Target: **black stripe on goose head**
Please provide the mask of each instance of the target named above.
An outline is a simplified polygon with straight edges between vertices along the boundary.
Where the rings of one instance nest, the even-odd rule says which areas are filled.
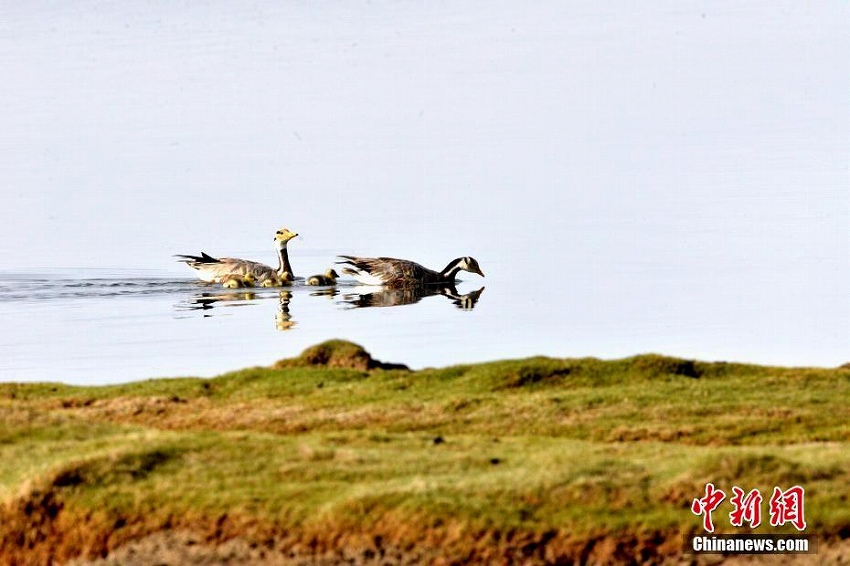
[[[484,275],[477,261],[473,258],[469,256],[463,256],[465,257],[458,258],[449,263],[441,273],[441,275],[450,281],[454,279],[458,272],[462,270],[477,274],[483,277]]]

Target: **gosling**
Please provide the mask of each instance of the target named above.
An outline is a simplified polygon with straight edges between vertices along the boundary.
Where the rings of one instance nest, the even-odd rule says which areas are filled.
[[[252,274],[249,273],[244,275],[229,274],[221,278],[222,285],[224,288],[233,289],[249,287],[254,287],[256,280]]]
[[[329,269],[325,274],[321,275],[314,275],[308,278],[306,282],[309,285],[316,286],[336,285],[336,280],[339,276],[335,270]]]
[[[285,272],[280,275],[272,275],[264,277],[260,279],[260,286],[268,288],[271,287],[279,287],[291,285],[293,281],[293,277],[291,273]]]

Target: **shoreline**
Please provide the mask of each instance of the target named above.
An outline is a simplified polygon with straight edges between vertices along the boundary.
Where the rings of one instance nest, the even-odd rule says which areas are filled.
[[[808,531],[820,539],[820,557],[837,562],[848,558],[846,487],[850,481],[850,449],[842,402],[850,393],[850,369],[786,368],[688,360],[649,354],[620,360],[531,358],[415,370],[378,361],[354,343],[331,340],[305,350],[300,356],[211,378],[156,379],[119,385],[0,384],[2,506],[0,512],[0,561],[33,563],[130,564],[144,556],[179,563],[196,559],[205,564],[257,562],[273,564],[523,562],[675,563],[684,559],[683,535],[700,532],[700,520],[688,507],[710,481],[729,492],[733,484],[754,487],[769,495],[771,488],[796,483],[806,488]],[[759,533],[794,533],[788,525],[755,529]],[[754,557],[723,558],[727,563],[759,563]],[[741,532],[718,515],[723,533]],[[707,555],[696,563],[719,563],[717,555]]]

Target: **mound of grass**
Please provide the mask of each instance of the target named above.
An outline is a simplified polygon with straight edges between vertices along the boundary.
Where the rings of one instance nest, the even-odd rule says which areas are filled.
[[[297,358],[280,360],[272,366],[276,369],[309,366],[320,366],[346,368],[364,371],[375,369],[393,369],[408,370],[407,366],[401,364],[385,363],[374,359],[362,346],[343,340],[330,340],[308,348]]]
[[[850,481],[850,430],[844,405],[850,391],[850,371],[844,369],[780,368],[694,361],[649,354],[621,360],[531,358],[415,371],[374,361],[359,345],[333,340],[268,368],[252,368],[209,379],[153,380],[109,387],[72,387],[56,384],[0,384],[0,563],[44,563],[103,555],[160,533],[180,533],[207,546],[242,543],[256,556],[331,560],[438,561],[458,562],[659,561],[681,554],[684,533],[699,531],[701,522],[689,509],[709,481],[731,494],[732,484],[770,494],[773,487],[805,486],[808,529],[828,543],[848,537],[847,485]],[[714,518],[722,532],[737,532],[722,513]],[[794,532],[792,527],[761,527],[757,532]]]

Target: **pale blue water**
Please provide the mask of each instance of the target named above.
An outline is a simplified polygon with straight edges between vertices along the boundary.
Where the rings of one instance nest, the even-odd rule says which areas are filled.
[[[291,356],[324,339],[345,338],[359,342],[379,358],[419,367],[534,355],[620,357],[649,351],[701,359],[831,367],[850,360],[850,37],[850,5],[761,2],[582,2],[522,4],[510,1],[403,3],[381,1],[256,3],[251,5],[26,2],[0,4],[0,321],[0,380],[102,383],[163,376],[208,375]],[[171,254],[201,252],[273,262],[272,233],[285,225],[302,234],[289,245],[297,275],[325,272],[337,253],[408,258],[438,269],[457,256],[474,255],[488,276],[465,276],[460,295],[486,287],[471,310],[457,307],[471,300],[436,296],[393,308],[351,308],[360,293],[344,281],[337,296],[315,296],[304,286],[292,289],[282,317],[280,294],[262,289],[247,298],[198,285]]]
[[[299,280],[291,287],[276,289],[259,288],[231,290],[192,279],[158,276],[154,273],[125,270],[83,271],[62,273],[0,275],[0,316],[4,320],[3,357],[0,366],[3,381],[57,380],[72,383],[112,383],[157,376],[214,375],[228,369],[270,363],[279,358],[294,355],[307,346],[329,338],[345,337],[392,351],[397,356],[406,355],[421,364],[429,360],[442,363],[460,352],[459,334],[475,332],[471,312],[482,295],[481,288],[460,284],[458,294],[425,296],[358,285],[350,279],[331,287],[312,287]],[[421,351],[435,348],[445,349],[424,357]]]
[[[597,256],[565,251],[558,262],[535,264],[531,257],[498,256],[502,246],[497,239],[479,258],[486,278],[464,273],[456,297],[429,295],[409,304],[397,294],[380,294],[380,288],[364,287],[344,277],[336,288],[308,287],[301,280],[288,289],[227,290],[192,279],[190,270],[180,263],[167,271],[85,270],[0,275],[0,317],[4,322],[0,376],[3,381],[55,380],[73,383],[109,383],[153,377],[191,375],[209,376],[253,365],[266,365],[328,338],[344,338],[363,344],[377,359],[408,364],[416,368],[534,355],[620,357],[649,351],[708,360],[732,360],[772,364],[834,366],[850,360],[847,348],[850,326],[845,291],[831,261],[816,254],[769,257],[758,262],[746,254],[746,244],[761,246],[773,238],[785,243],[779,225],[772,231],[764,227],[741,239],[740,253],[711,258],[681,252],[682,248],[705,245],[714,238],[688,228],[679,233],[646,226],[632,231],[610,225],[607,245],[613,251]],[[299,239],[289,245],[297,275],[309,275],[298,264],[334,261],[332,256],[298,251]],[[646,238],[672,242],[649,255],[636,253]],[[525,250],[537,241],[532,233],[517,236],[515,244]],[[561,231],[582,235],[581,227],[565,225]]]

